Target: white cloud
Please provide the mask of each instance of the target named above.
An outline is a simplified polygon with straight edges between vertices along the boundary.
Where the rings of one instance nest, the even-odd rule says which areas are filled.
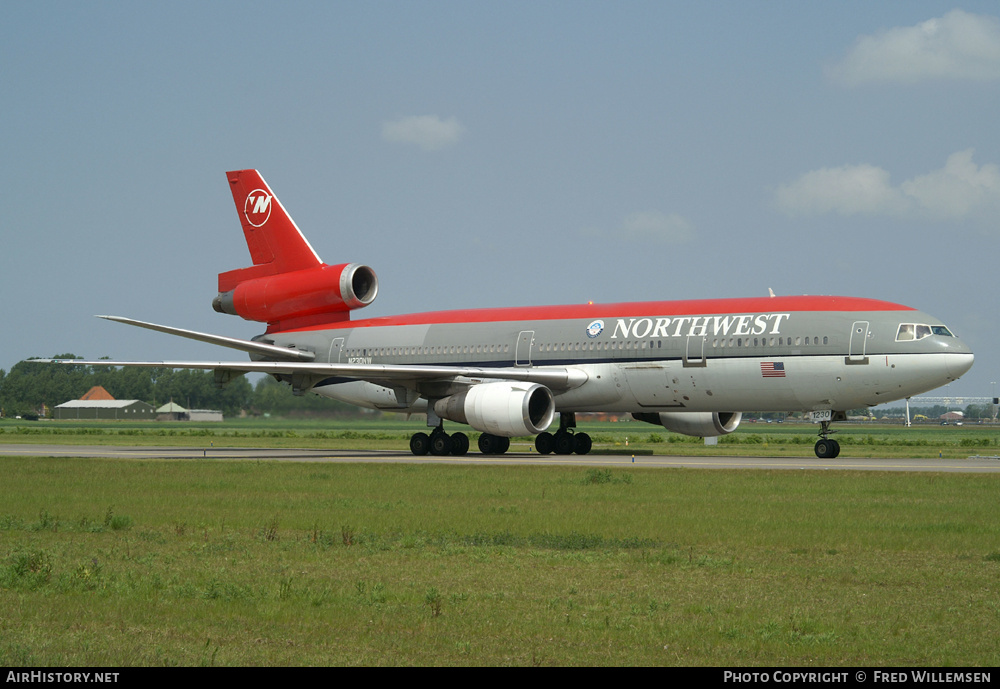
[[[617,232],[619,236],[631,241],[669,243],[673,244],[691,241],[694,236],[694,226],[678,214],[666,214],[656,211],[634,212],[626,217]]]
[[[845,215],[899,213],[905,209],[906,204],[899,191],[892,188],[889,181],[889,173],[880,168],[865,164],[835,168],[824,168],[806,173],[794,182],[779,187],[776,193],[776,202],[779,209],[790,215],[810,215],[836,212]]]
[[[973,148],[950,155],[943,169],[904,182],[900,187],[901,191],[920,208],[943,218],[964,218],[975,214],[981,210],[990,209],[994,212],[1000,210],[1000,168],[995,164],[989,164],[978,167],[972,162]]]
[[[873,35],[860,37],[842,60],[828,68],[827,73],[832,79],[849,86],[873,82],[889,82],[912,83],[927,79],[950,79],[982,81],[1000,79],[1000,20],[992,16],[972,14],[956,9],[939,18],[934,18],[914,26],[892,28]]]
[[[943,168],[893,186],[887,170],[867,164],[822,169],[806,173],[791,183],[779,186],[775,194],[775,203],[779,210],[791,216],[837,213],[843,215],[918,217],[946,220],[961,220],[979,217],[993,217],[1000,209],[1000,169],[995,163],[978,166],[972,161],[973,148],[950,155]]]
[[[464,135],[465,129],[454,117],[444,120],[434,115],[404,117],[391,122],[384,122],[382,128],[382,139],[388,142],[395,143],[414,144],[427,151],[432,151],[456,144]]]

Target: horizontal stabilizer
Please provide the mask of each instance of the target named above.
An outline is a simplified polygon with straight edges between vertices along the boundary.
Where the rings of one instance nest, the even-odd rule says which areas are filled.
[[[239,350],[258,355],[295,361],[311,361],[316,358],[313,352],[277,346],[265,343],[199,332],[168,326],[155,324],[117,316],[99,315],[97,317],[185,338]]]

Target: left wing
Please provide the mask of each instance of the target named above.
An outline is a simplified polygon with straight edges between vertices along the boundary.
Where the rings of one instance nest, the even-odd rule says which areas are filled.
[[[40,362],[73,365],[152,367],[180,369],[216,370],[217,377],[254,372],[292,376],[306,376],[321,379],[332,377],[355,379],[388,386],[404,384],[408,382],[443,381],[465,378],[473,383],[478,379],[509,380],[538,383],[555,390],[567,390],[579,387],[590,378],[585,371],[573,368],[527,368],[513,367],[491,368],[456,366],[398,365],[288,362],[178,361],[143,362],[69,359],[36,359]]]
[[[245,351],[249,354],[282,361],[176,361],[142,362],[99,360],[95,361],[42,359],[37,361],[73,365],[153,367],[181,369],[215,370],[217,382],[223,383],[243,373],[256,372],[286,376],[302,381],[307,387],[328,378],[344,378],[369,382],[389,387],[412,386],[419,382],[439,381],[444,382],[460,379],[473,384],[483,379],[517,381],[537,383],[556,391],[570,390],[584,384],[590,376],[582,369],[553,367],[539,368],[506,367],[490,368],[461,366],[325,363],[314,362],[315,353],[252,340],[245,340],[167,326],[116,316],[97,316],[106,319],[199,341]]]

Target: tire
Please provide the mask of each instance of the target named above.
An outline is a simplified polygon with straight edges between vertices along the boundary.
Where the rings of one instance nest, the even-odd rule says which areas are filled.
[[[430,437],[425,433],[419,432],[412,435],[410,441],[410,450],[413,455],[418,456],[424,456],[430,451]]]
[[[452,450],[452,440],[445,432],[434,433],[430,438],[430,452],[436,456],[444,456],[450,454]]]
[[[495,441],[497,436],[484,433],[479,436],[478,443],[478,447],[481,453],[488,455],[497,453]]]
[[[573,449],[575,453],[579,455],[585,455],[589,453],[592,448],[592,441],[589,435],[585,433],[577,433],[573,435],[574,441]]]
[[[557,455],[568,455],[573,453],[574,449],[574,437],[572,434],[564,432],[557,432],[554,437],[555,447],[554,445],[554,450]]]
[[[543,432],[536,436],[535,445],[537,452],[544,455],[551,454],[554,449],[554,438],[552,434],[548,432]]]
[[[451,454],[455,456],[462,456],[468,453],[470,442],[468,436],[464,433],[458,432],[451,435],[452,448],[451,449]]]

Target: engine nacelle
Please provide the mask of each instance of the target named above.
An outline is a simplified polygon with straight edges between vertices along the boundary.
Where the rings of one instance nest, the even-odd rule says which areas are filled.
[[[370,267],[359,264],[344,264],[333,266],[322,264],[312,268],[245,279],[213,299],[213,307],[216,311],[240,316],[247,320],[270,323],[295,319],[342,314],[369,304],[375,299],[378,289],[378,279]],[[224,274],[220,278],[220,286],[225,283]]]
[[[546,429],[552,423],[555,412],[554,396],[548,388],[538,384],[511,382],[495,382],[474,385],[466,391],[438,400],[433,407],[434,412],[442,418],[467,424],[476,430],[498,436],[513,437],[538,434]]]
[[[662,426],[668,430],[690,436],[707,437],[726,435],[736,430],[742,418],[742,412],[662,412],[658,413],[632,413],[633,417],[638,420]]]

